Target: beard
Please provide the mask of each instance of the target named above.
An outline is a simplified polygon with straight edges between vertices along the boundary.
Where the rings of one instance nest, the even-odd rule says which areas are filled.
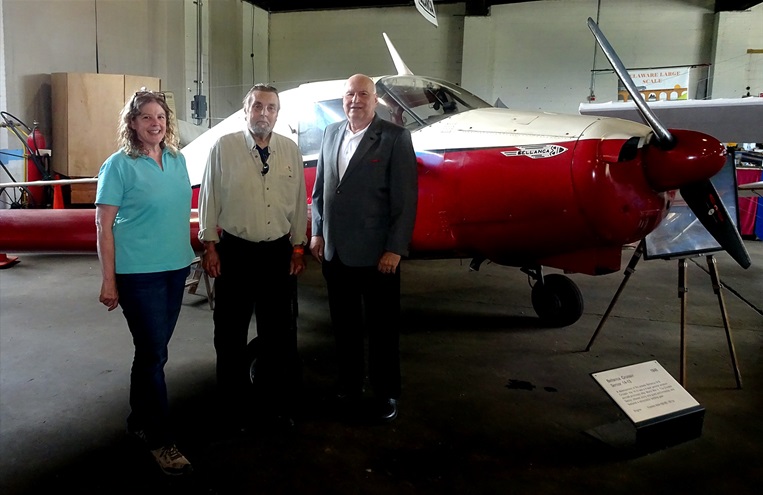
[[[249,125],[249,130],[255,137],[264,138],[271,134],[273,127],[268,124],[264,123],[255,123]]]

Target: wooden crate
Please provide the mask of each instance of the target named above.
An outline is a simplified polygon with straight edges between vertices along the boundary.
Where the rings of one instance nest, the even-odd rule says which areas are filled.
[[[95,183],[87,183],[85,184],[71,184],[70,188],[70,203],[73,205],[92,205],[95,203],[97,184]]]
[[[68,177],[96,177],[102,163],[117,149],[117,133],[119,122],[119,113],[130,96],[142,87],[152,90],[161,90],[161,79],[152,77],[114,74],[71,73],[52,73],[51,77],[52,107],[52,147],[53,151],[51,165],[54,171]]]

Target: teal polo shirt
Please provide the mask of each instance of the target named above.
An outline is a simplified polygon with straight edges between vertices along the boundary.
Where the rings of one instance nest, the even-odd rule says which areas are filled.
[[[152,159],[146,156],[132,158],[122,151],[116,152],[105,161],[99,170],[96,198],[96,204],[119,206],[113,227],[116,274],[149,273],[181,269],[190,265],[195,255],[190,243],[190,216],[192,191],[184,157],[181,153],[174,155],[165,147],[162,158],[163,169]]]

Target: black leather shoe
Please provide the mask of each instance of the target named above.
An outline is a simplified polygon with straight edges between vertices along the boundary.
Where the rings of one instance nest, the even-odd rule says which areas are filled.
[[[388,398],[390,399],[384,399],[377,401],[377,405],[375,409],[375,415],[373,419],[383,423],[387,423],[395,420],[398,415],[398,405],[396,399]]]

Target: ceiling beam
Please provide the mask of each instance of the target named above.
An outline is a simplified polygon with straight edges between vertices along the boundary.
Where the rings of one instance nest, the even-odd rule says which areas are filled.
[[[271,12],[283,12],[306,11],[358,8],[393,7],[404,6],[414,6],[414,0],[376,0],[370,1],[353,0],[349,1],[345,0],[243,0],[265,10]],[[496,5],[519,3],[524,3],[531,0],[462,0],[466,5],[466,15],[475,16],[487,16],[491,6]],[[763,0],[715,0],[715,12],[728,11],[744,11],[763,3]],[[434,0],[435,5],[439,4],[460,3],[454,0]]]

